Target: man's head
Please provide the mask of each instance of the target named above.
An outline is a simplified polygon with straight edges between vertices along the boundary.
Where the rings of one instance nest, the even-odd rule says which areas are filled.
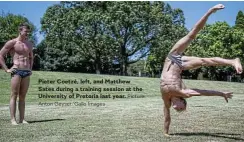
[[[20,24],[19,28],[19,32],[20,36],[24,37],[22,38],[27,38],[30,33],[31,32],[30,27],[28,23],[24,23]]]
[[[181,97],[174,97],[171,99],[172,103],[172,107],[177,111],[182,111],[186,110],[187,103],[185,99]]]

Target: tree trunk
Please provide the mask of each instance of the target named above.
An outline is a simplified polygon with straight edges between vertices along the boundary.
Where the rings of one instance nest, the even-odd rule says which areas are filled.
[[[96,68],[96,74],[100,74],[100,70],[99,65],[97,62],[95,66]]]
[[[121,49],[121,54],[122,58],[121,56],[120,69],[120,75],[126,76],[127,74],[127,61],[126,50],[125,46],[122,46]]]
[[[101,72],[101,63],[100,54],[99,50],[96,50],[96,51],[95,55],[96,53],[95,66],[96,74],[100,74]]]

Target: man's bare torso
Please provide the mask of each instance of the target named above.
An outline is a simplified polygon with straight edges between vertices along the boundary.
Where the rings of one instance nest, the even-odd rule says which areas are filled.
[[[171,102],[170,99],[173,94],[174,96],[174,92],[177,92],[181,90],[182,89],[182,85],[181,74],[182,70],[176,63],[172,64],[172,61],[166,57],[163,69],[161,76],[161,83],[160,81],[161,91],[163,96],[162,96],[164,100],[168,107],[170,107]]]
[[[28,41],[23,41],[25,42],[19,41],[18,41],[15,39],[14,38],[15,43],[13,47],[10,52],[11,52],[11,54],[13,58],[13,64],[12,68],[24,69],[28,69],[32,68],[30,66],[30,52],[32,52],[32,48],[33,48],[31,43]]]
[[[181,82],[181,74],[182,70],[179,68],[177,64],[172,64],[172,63],[167,57],[165,61],[165,62],[161,76],[161,79],[165,82],[174,84],[179,82],[180,84]]]

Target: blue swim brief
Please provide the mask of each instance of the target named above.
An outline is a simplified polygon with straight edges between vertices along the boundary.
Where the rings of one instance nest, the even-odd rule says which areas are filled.
[[[18,75],[22,78],[24,78],[31,75],[32,74],[31,70],[26,70],[18,69],[14,69],[12,73],[11,74],[12,78],[14,75]]]

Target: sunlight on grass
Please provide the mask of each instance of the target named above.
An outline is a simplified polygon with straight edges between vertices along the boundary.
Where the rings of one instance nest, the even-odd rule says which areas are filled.
[[[33,72],[31,79],[31,84],[28,93],[26,103],[26,120],[31,123],[26,125],[11,126],[9,122],[9,108],[8,108],[10,88],[10,76],[6,75],[4,72],[0,71],[1,98],[0,101],[0,130],[1,136],[0,141],[8,142],[9,141],[64,141],[95,141],[93,142],[108,141],[172,141],[176,142],[189,141],[244,141],[244,89],[243,84],[226,82],[191,80],[184,80],[185,84],[190,88],[211,89],[222,91],[230,91],[234,92],[234,98],[227,104],[223,98],[217,97],[197,97],[189,98],[187,111],[182,113],[178,113],[172,110],[172,124],[170,129],[171,137],[167,138],[163,137],[163,102],[161,98],[159,87],[159,79],[155,78],[145,78],[87,74],[75,73],[49,72]],[[73,93],[66,91],[38,91],[39,87],[58,88],[56,87],[77,88],[84,87],[111,88],[119,87],[122,88],[134,88],[132,87],[142,88],[142,91],[110,91],[106,92],[88,91],[73,91],[79,94],[111,95],[126,96],[126,98],[68,98],[64,99],[42,98],[38,98],[38,94],[43,93],[57,95],[61,93],[70,95]],[[39,79],[55,80],[60,79],[64,80],[87,79],[91,81],[105,79],[116,80],[120,79],[130,81],[130,84],[41,84],[37,83]],[[132,95],[141,96],[138,98],[129,98],[128,95]],[[39,105],[40,102],[53,105]]]

